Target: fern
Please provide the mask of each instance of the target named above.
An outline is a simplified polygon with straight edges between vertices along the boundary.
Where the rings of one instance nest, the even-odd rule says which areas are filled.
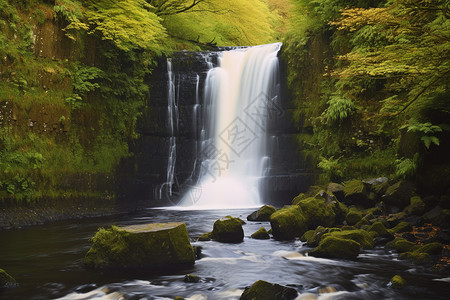
[[[436,136],[432,135],[439,132],[442,132],[442,128],[437,125],[433,125],[429,122],[423,123],[414,122],[413,120],[408,127],[408,132],[410,131],[422,133],[421,139],[424,143],[425,146],[428,150],[432,143],[438,146],[441,144],[439,140]]]
[[[334,123],[341,122],[350,116],[355,107],[354,103],[349,99],[345,97],[338,95],[330,96],[330,100],[327,102],[329,106],[324,113],[324,114],[327,119],[328,123],[332,124]]]

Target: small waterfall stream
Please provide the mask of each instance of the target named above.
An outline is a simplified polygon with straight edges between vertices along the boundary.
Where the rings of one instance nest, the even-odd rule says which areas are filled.
[[[279,75],[277,54],[282,43],[271,44],[246,48],[241,48],[220,52],[218,60],[218,66],[209,70],[206,78],[203,99],[203,119],[201,123],[200,144],[198,155],[200,169],[197,184],[188,191],[180,203],[181,206],[197,209],[212,208],[233,208],[252,207],[260,204],[259,185],[259,180],[264,173],[264,169],[270,167],[270,159],[266,154],[266,133],[267,121],[278,113],[277,108],[277,100],[279,92]],[[194,118],[198,118],[197,105],[194,111]]]

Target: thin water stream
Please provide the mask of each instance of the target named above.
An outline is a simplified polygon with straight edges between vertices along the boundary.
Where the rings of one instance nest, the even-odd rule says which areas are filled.
[[[300,241],[284,242],[272,240],[254,240],[249,236],[262,226],[270,229],[270,222],[248,222],[243,226],[245,234],[244,242],[237,244],[227,244],[215,242],[196,242],[197,237],[206,232],[211,231],[214,221],[226,215],[245,218],[253,209],[188,211],[151,209],[132,215],[58,223],[0,232],[0,266],[8,271],[21,284],[18,288],[0,291],[0,299],[122,299],[172,299],[177,296],[194,299],[238,299],[245,288],[259,279],[295,288],[304,298],[308,295],[320,299],[447,299],[450,294],[450,284],[425,269],[396,259],[397,255],[381,249],[365,251],[355,260],[339,260],[319,259],[297,254],[307,252],[308,248],[304,247]],[[172,221],[186,222],[192,244],[202,248],[202,256],[191,269],[153,273],[149,271],[112,272],[84,269],[83,258],[90,245],[89,241],[98,227]],[[389,279],[398,273],[408,281],[409,286],[401,291],[388,287]],[[201,277],[200,283],[184,283],[185,274],[194,274]],[[334,293],[319,294],[323,289],[327,288]]]

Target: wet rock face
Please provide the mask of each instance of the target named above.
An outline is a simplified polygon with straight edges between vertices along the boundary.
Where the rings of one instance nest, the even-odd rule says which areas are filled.
[[[195,259],[194,250],[190,243],[188,234],[185,223],[155,223],[151,224],[135,225],[118,228],[114,227],[107,229],[101,228],[92,239],[93,243],[84,260],[86,266],[92,268],[116,268],[120,269],[137,268],[147,268],[152,269],[170,267],[182,267],[194,264]]]
[[[144,199],[154,205],[165,205],[176,204],[181,196],[196,183],[200,170],[200,142],[202,125],[208,117],[204,99],[205,81],[209,67],[217,65],[218,52],[177,52],[170,58],[175,95],[176,113],[173,114],[174,120],[173,137],[168,108],[168,95],[169,85],[168,64],[166,59],[161,59],[153,72],[151,83],[152,87],[148,104],[142,116],[137,122],[136,130],[141,137],[130,146],[130,152],[134,153],[133,157],[123,160],[119,172],[119,196],[137,199]],[[267,121],[267,143],[266,147],[270,161],[266,172],[260,181],[260,193],[264,203],[283,205],[299,193],[305,191],[313,181],[310,164],[302,159],[297,150],[296,136],[298,132],[292,120],[292,110],[282,70],[281,75],[280,95],[274,108],[276,114]],[[175,181],[172,185],[172,196],[165,181],[167,177],[167,169],[172,137],[176,138],[176,158],[174,170]]]

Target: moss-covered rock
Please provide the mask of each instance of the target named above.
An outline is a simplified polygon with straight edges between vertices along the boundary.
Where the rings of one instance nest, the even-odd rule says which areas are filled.
[[[325,236],[320,242],[318,246],[308,253],[309,255],[317,257],[334,258],[344,258],[351,259],[356,258],[359,254],[361,244],[351,239],[345,239],[340,237],[332,236]]]
[[[400,237],[396,237],[395,239],[387,243],[386,246],[395,249],[398,253],[410,252],[415,250],[420,247],[414,243],[409,241],[405,239]]]
[[[345,217],[345,221],[346,221],[348,225],[352,226],[356,224],[362,219],[363,215],[362,211],[361,211],[354,207],[351,207]]]
[[[294,289],[286,287],[276,284],[272,284],[265,281],[260,280],[256,282],[250,287],[246,289],[243,293],[240,298],[242,300],[287,300],[296,299],[298,292]]]
[[[414,191],[414,186],[410,182],[406,181],[400,181],[388,187],[384,196],[383,195],[383,200],[387,205],[394,206],[398,208],[403,209],[410,203],[410,200],[413,195]]]
[[[373,231],[377,233],[379,237],[388,237],[392,236],[392,233],[389,232],[383,224],[382,222],[376,222],[370,226],[369,227],[367,230],[368,232]]]
[[[345,201],[346,205],[351,204],[364,207],[370,207],[375,204],[372,199],[368,197],[365,186],[361,180],[352,180],[344,182],[344,189]]]
[[[0,289],[5,288],[12,288],[17,286],[18,285],[15,279],[6,272],[5,270],[1,269],[0,270]]]
[[[400,254],[398,258],[402,260],[409,260],[413,262],[415,264],[421,265],[426,264],[431,264],[432,262],[431,256],[429,254],[425,253],[419,253],[414,251],[412,252],[405,252]]]
[[[411,197],[409,206],[406,207],[405,210],[408,213],[414,215],[420,216],[424,214],[426,212],[427,208],[426,204],[425,203],[420,196],[415,196]]]
[[[156,223],[152,224],[135,225],[118,228],[114,226],[109,229],[100,228],[92,239],[93,244],[87,253],[84,262],[87,267],[98,268],[136,268],[177,267],[195,264],[195,258],[194,250],[190,243],[186,225],[183,223]]]
[[[212,239],[212,232],[207,232],[209,233],[205,233],[201,235],[198,239],[198,241],[211,241]]]
[[[315,230],[310,230],[306,232],[302,235],[301,240],[305,242],[309,245],[307,246],[316,247],[320,241],[323,234],[330,232],[330,228],[326,228],[322,226],[318,226]]]
[[[292,203],[292,205],[296,205],[302,200],[307,198],[309,197],[304,194],[304,193],[300,193],[300,194],[293,198]]]
[[[322,196],[318,195],[319,196],[307,198],[302,200],[297,204],[301,209],[307,220],[307,224],[309,228],[315,228],[319,225],[329,227],[334,225],[335,219],[336,214],[334,210],[334,207],[336,203],[328,202]]]
[[[419,253],[426,253],[432,255],[436,255],[441,253],[443,248],[443,245],[440,243],[431,243],[424,245],[414,251],[414,252]]]
[[[411,231],[412,229],[412,227],[410,223],[406,222],[401,222],[397,224],[397,225],[390,229],[388,230],[393,234],[407,232]]]
[[[273,206],[265,205],[258,210],[254,212],[247,216],[247,220],[250,221],[270,221],[270,217],[276,210]]]
[[[190,274],[186,274],[184,278],[184,282],[189,283],[197,283],[202,279],[199,276]]]
[[[406,280],[404,280],[401,276],[397,275],[396,275],[394,276],[393,276],[390,282],[390,286],[393,288],[397,289],[401,289],[405,287],[407,284]]]
[[[333,194],[337,199],[337,200],[341,202],[344,201],[345,197],[344,190],[344,186],[340,184],[336,183],[330,182],[327,187],[327,191]]]
[[[213,226],[212,237],[216,241],[228,243],[239,243],[243,241],[244,235],[242,224],[242,220],[229,216],[220,219],[215,222]]]
[[[361,247],[366,248],[372,248],[374,244],[374,239],[367,231],[359,229],[355,230],[351,230],[335,231],[324,234],[322,238],[324,239],[325,238],[331,236],[338,238],[345,239],[349,239],[354,241],[361,245]]]
[[[260,228],[260,229],[251,235],[251,238],[256,239],[270,239],[270,236],[266,229],[263,227]]]
[[[450,209],[443,209],[440,213],[438,218],[437,220],[437,224],[443,227],[444,227],[448,228],[450,225]]]
[[[304,213],[300,207],[296,205],[292,206],[287,206],[277,211],[271,215],[270,221],[272,229],[272,233],[275,239],[280,240],[290,240],[301,236],[308,230],[308,226],[307,219],[304,214]]]

